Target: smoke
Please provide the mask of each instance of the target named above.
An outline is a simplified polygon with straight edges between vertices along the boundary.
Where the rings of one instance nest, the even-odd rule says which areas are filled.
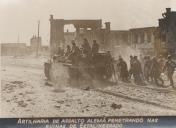
[[[129,63],[130,59],[130,55],[135,56],[139,56],[141,54],[139,50],[126,45],[117,45],[119,46],[115,46],[113,50],[113,56],[115,60],[119,60],[118,59],[120,55],[126,62],[129,67],[130,63],[130,61]]]
[[[77,67],[73,68],[72,66],[72,69],[69,65],[67,66],[63,64],[54,63],[52,66],[51,72],[53,72],[49,75],[51,75],[51,78],[54,83],[57,83],[55,88],[58,89],[64,88],[67,86],[82,88],[92,87],[94,86],[98,87],[100,84],[101,88],[104,82],[106,81],[101,82],[95,79],[93,80],[92,76],[90,76],[89,72],[92,72],[89,70],[88,72],[86,67],[84,66],[86,65],[79,66],[79,72],[82,74],[77,73]],[[129,68],[130,64],[130,55],[134,56],[139,56],[140,54],[139,50],[131,48],[131,47],[124,45],[120,45],[122,46],[116,46],[112,51],[112,56],[113,56],[115,60],[119,60],[118,59],[120,55],[126,62]],[[110,84],[108,83],[106,83],[106,84]],[[113,79],[112,81],[114,81]]]

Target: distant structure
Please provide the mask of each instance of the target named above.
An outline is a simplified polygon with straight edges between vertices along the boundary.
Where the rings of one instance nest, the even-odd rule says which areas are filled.
[[[38,49],[38,55],[49,55],[49,46],[42,45],[41,41],[41,37],[39,37],[39,38],[34,35],[30,40],[30,46],[27,46],[26,43],[2,43],[0,44],[1,46],[1,55],[4,56],[21,56],[32,55],[36,55],[37,51],[37,47]]]
[[[156,41],[155,33],[158,27],[146,27],[144,28],[134,28],[129,30],[129,37],[128,35],[129,40],[128,40],[131,47],[135,49],[138,49],[141,53],[145,54],[149,54],[153,55],[158,53],[155,50],[155,39]]]
[[[1,55],[6,56],[14,56],[31,55],[35,55],[37,57],[40,55],[49,55],[49,46],[43,46],[42,43],[42,38],[40,36],[40,21],[38,21],[37,36],[35,35],[34,34],[30,40],[30,46],[26,46],[26,43],[19,43],[19,36],[18,37],[17,41],[18,43],[7,43],[1,44]]]
[[[30,40],[30,46],[28,47],[29,51],[30,54],[37,55],[37,56],[40,55],[45,55],[49,53],[49,46],[46,46],[42,45],[42,38],[35,35],[34,34]]]
[[[1,55],[4,56],[22,56],[27,55],[27,48],[25,43],[2,43],[1,46]]]
[[[32,52],[36,52],[38,50],[36,49],[41,49],[42,45],[41,41],[42,43],[42,41],[41,37],[39,37],[35,35],[34,34],[30,40],[30,47]]]

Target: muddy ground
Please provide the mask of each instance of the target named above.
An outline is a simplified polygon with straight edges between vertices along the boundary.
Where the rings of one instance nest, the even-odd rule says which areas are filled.
[[[43,69],[43,65],[47,58],[45,57],[36,58],[32,57],[20,57],[16,58],[12,57],[1,57],[1,106],[0,104],[1,113],[0,117],[53,117],[60,116],[58,117],[73,116],[71,117],[78,116],[133,116],[156,115],[176,115],[176,91],[172,88],[168,87],[163,89],[150,84],[146,86],[137,86],[132,83],[125,83],[119,82],[116,84],[101,87],[101,86],[91,89],[86,89],[86,90],[74,87],[74,88],[68,85],[62,85],[62,80],[60,84],[54,85],[47,84]]]

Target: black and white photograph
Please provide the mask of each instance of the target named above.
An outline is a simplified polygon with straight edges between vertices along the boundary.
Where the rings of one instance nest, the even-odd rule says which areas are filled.
[[[17,118],[50,117],[82,117],[131,116],[172,116],[176,115],[176,21],[176,0],[0,0],[0,38],[1,54],[0,58],[1,64],[1,71],[0,75],[1,81],[0,94],[0,118]]]

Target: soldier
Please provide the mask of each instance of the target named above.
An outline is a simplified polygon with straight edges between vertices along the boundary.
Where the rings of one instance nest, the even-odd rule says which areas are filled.
[[[96,55],[98,53],[99,49],[99,44],[95,41],[97,40],[93,40],[92,51],[92,56]]]
[[[107,51],[108,60],[106,61],[113,63],[113,58],[110,51]]]
[[[68,44],[67,47],[65,54],[65,57],[69,56],[71,53],[71,48]]]
[[[120,77],[123,82],[128,82],[128,74],[127,63],[122,59],[124,58],[119,58],[119,63],[117,64],[118,70],[119,68]]]
[[[171,55],[168,55],[167,60],[164,66],[163,71],[166,71],[167,72],[167,76],[168,76],[170,83],[170,87],[171,85],[174,89],[175,85],[174,87],[173,77],[172,79],[174,72],[174,71],[176,67],[176,65],[174,61],[172,60]]]
[[[107,55],[106,66],[106,76],[108,80],[112,75],[113,72],[115,77],[115,71],[113,63],[113,58],[110,52],[111,51],[107,51]]]
[[[64,50],[60,47],[58,47],[57,55],[62,56],[64,55]]]
[[[74,54],[80,54],[80,50],[79,49],[76,45],[75,41],[73,39],[72,41],[72,48],[71,53]]]
[[[165,61],[163,57],[162,56],[161,54],[158,58],[158,60],[157,60],[161,68],[162,70],[165,64]]]
[[[141,64],[137,57],[138,56],[134,56],[134,60],[132,66],[132,70],[133,68],[132,72],[133,70],[134,82],[137,84],[143,84],[141,76],[142,74],[142,69]]]
[[[83,54],[87,56],[90,56],[91,54],[91,48],[89,44],[87,39],[85,38],[83,43],[82,46]]]
[[[149,82],[150,75],[151,67],[151,61],[150,56],[146,56],[144,59],[144,76],[146,81]]]
[[[89,64],[91,63],[91,58],[92,60],[91,55],[91,48],[87,39],[85,38],[82,45],[82,56],[83,58],[82,59],[84,63]]]
[[[78,47],[77,47],[75,42],[73,39],[71,43],[72,43],[72,48],[71,53],[68,58],[69,59],[71,60],[73,64],[78,64],[78,62],[80,55],[80,51]]]
[[[118,78],[122,78],[120,76],[120,68],[118,64],[120,63],[120,58],[122,58],[120,54],[119,57],[116,63],[117,64],[116,69],[116,71]]]
[[[160,76],[161,76],[161,71],[162,71],[160,66],[155,56],[154,58],[153,56],[152,61],[151,70],[151,74],[156,84],[156,85],[164,87],[163,86],[164,82]],[[160,82],[162,83],[159,83]]]
[[[133,71],[132,67],[134,59],[134,58],[131,54],[130,56],[130,65],[129,74],[129,78],[131,78],[133,74],[132,75]]]
[[[144,68],[144,58],[142,54],[139,55],[139,60],[141,64],[142,70],[143,72]]]

